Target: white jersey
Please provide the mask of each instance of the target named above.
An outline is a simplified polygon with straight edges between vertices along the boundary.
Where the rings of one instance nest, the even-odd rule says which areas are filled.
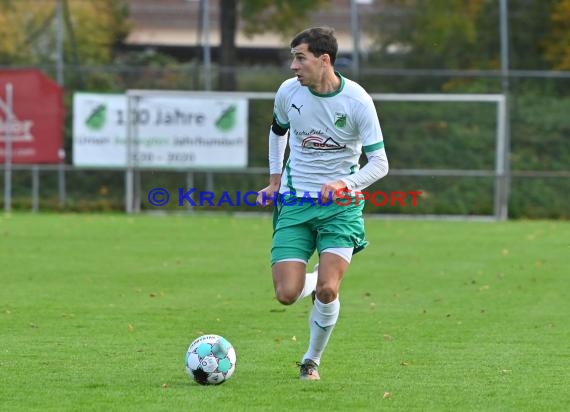
[[[280,126],[289,130],[289,142],[290,154],[282,175],[280,193],[288,193],[301,197],[317,198],[323,184],[350,176],[359,170],[359,159],[362,152],[369,153],[384,149],[383,137],[378,117],[372,99],[361,86],[337,73],[341,81],[339,90],[328,94],[319,94],[300,84],[295,77],[283,82],[276,94],[274,108],[274,116]]]

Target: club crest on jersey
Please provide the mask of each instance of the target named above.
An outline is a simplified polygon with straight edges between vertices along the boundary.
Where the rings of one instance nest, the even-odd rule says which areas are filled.
[[[341,145],[330,137],[326,138],[320,136],[312,135],[303,139],[302,143],[302,147],[315,150],[341,150],[346,148],[346,143],[345,145]]]
[[[344,128],[346,125],[347,119],[347,115],[344,113],[337,113],[339,112],[335,113],[335,122],[334,120],[335,127],[340,128]]]

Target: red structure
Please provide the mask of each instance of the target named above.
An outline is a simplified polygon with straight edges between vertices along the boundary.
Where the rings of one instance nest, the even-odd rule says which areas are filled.
[[[4,163],[8,137],[12,143],[11,162],[21,164],[52,163],[59,163],[63,145],[64,116],[63,91],[60,86],[40,71],[35,69],[28,70],[0,70],[0,163]],[[7,93],[10,84],[12,91],[12,109],[10,109]],[[9,122],[10,110],[12,110],[12,118]]]

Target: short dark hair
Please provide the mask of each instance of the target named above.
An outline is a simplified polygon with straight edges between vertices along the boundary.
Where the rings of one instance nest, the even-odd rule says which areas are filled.
[[[334,35],[334,29],[327,27],[316,27],[312,28],[309,28],[296,35],[291,42],[290,47],[293,48],[303,43],[308,45],[308,51],[318,57],[324,54],[328,54],[332,64],[334,64],[338,50],[338,45],[336,37]]]

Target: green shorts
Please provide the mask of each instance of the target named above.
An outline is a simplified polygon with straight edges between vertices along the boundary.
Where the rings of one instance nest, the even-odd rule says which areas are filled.
[[[271,264],[287,259],[300,259],[308,262],[316,249],[319,254],[327,248],[344,248],[349,247],[354,248],[353,254],[357,253],[366,247],[368,243],[365,239],[365,232],[362,211],[365,205],[362,201],[357,204],[341,205],[333,203],[326,205],[320,205],[315,199],[312,203],[305,198],[296,198],[296,203],[293,199],[283,204],[279,203],[274,207],[273,236],[271,254]]]

